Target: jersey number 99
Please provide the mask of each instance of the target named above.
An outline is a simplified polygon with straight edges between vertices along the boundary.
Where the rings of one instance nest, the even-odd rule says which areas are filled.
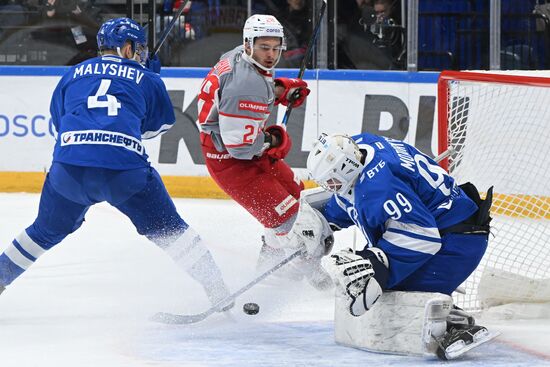
[[[392,219],[397,220],[402,217],[402,209],[406,213],[412,212],[412,205],[406,197],[402,193],[398,192],[396,195],[395,200],[390,199],[384,202],[383,207],[386,212]]]

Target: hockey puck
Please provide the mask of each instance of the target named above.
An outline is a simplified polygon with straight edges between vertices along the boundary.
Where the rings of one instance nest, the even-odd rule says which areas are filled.
[[[249,315],[254,315],[259,313],[259,305],[255,303],[247,303],[243,305],[243,312]]]

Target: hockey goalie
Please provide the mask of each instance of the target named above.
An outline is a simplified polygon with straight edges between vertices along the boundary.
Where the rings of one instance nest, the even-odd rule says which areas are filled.
[[[488,188],[486,198],[482,200],[475,186],[469,183],[460,185],[428,156],[404,142],[366,133],[355,136],[322,134],[315,142],[306,162],[312,178],[322,187],[321,192],[304,192],[304,200],[322,202],[306,198],[330,192],[330,198],[316,208],[335,230],[356,225],[365,237],[366,245],[356,253],[350,249],[340,251],[330,257],[331,272],[337,288],[335,330],[337,343],[373,351],[402,354],[435,354],[443,360],[454,359],[494,337],[484,326],[476,325],[473,317],[453,305],[451,294],[477,267],[487,248],[490,218],[489,214],[492,198],[492,188]]]

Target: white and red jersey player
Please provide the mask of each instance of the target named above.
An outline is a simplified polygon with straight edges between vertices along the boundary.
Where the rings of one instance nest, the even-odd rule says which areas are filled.
[[[288,231],[298,210],[298,199],[304,186],[291,169],[282,159],[290,151],[291,141],[285,130],[278,126],[266,127],[266,121],[276,103],[288,104],[287,97],[295,90],[300,91],[299,104],[303,102],[309,91],[305,82],[301,80],[283,78],[275,79],[272,71],[285,47],[283,28],[273,16],[255,15],[248,19],[243,30],[243,45],[225,53],[202,82],[198,100],[199,123],[202,149],[208,171],[217,184],[267,228],[283,233]],[[293,107],[298,106],[295,99]]]

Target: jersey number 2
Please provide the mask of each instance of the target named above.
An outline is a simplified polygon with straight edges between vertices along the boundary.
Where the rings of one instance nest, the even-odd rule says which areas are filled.
[[[99,87],[95,95],[91,96],[88,96],[88,100],[87,103],[88,109],[95,108],[107,108],[107,112],[108,116],[118,116],[118,111],[121,107],[120,103],[114,95],[106,94],[111,84],[111,79],[102,79]],[[102,99],[106,98],[106,100],[99,100],[99,97],[103,97]]]
[[[252,144],[254,141],[254,135],[255,129],[254,125],[246,125],[244,129],[248,131],[244,134],[243,138],[243,142],[245,143]]]

